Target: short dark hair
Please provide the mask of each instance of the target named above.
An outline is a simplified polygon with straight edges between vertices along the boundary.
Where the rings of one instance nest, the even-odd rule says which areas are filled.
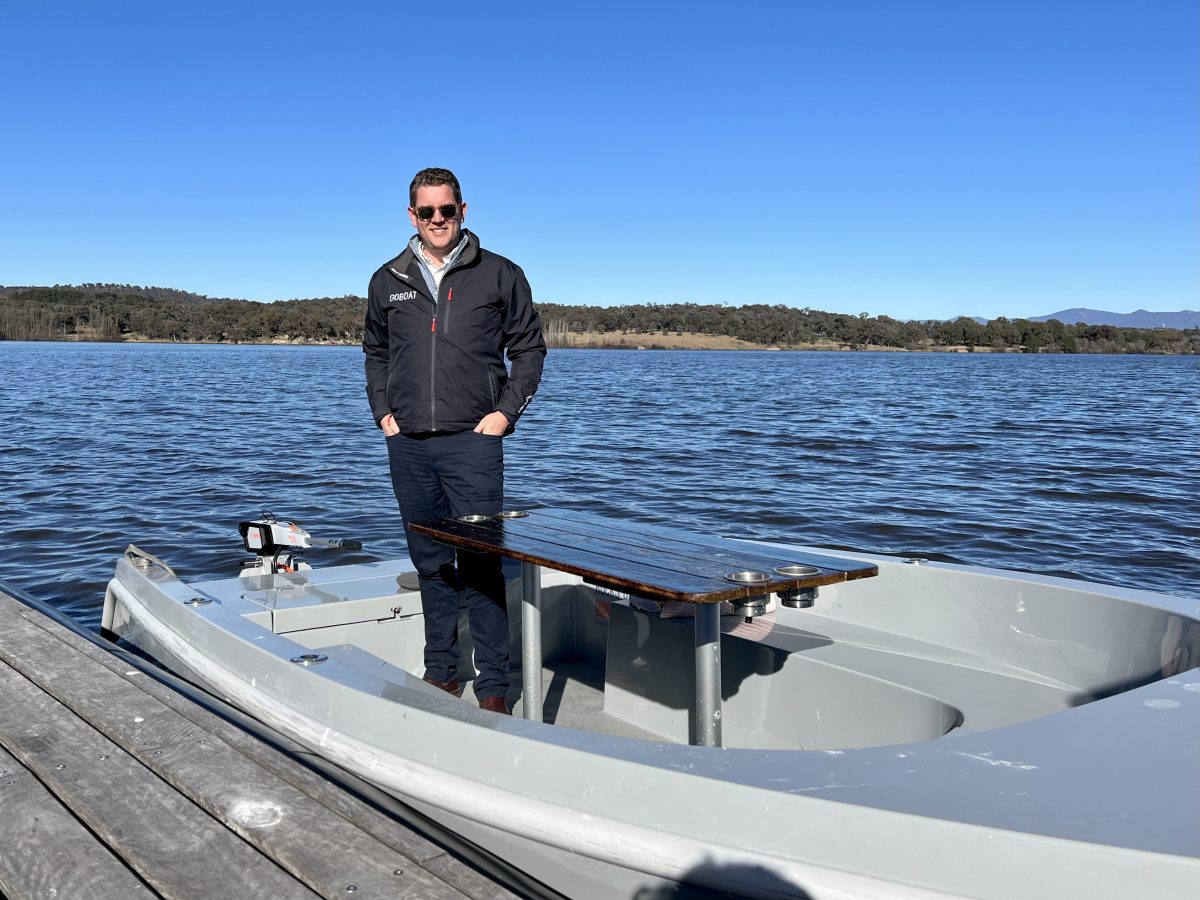
[[[462,204],[462,196],[460,186],[457,178],[450,170],[442,168],[425,168],[415,175],[410,186],[410,206],[415,206],[417,190],[421,187],[429,187],[447,185],[452,189],[456,203]]]

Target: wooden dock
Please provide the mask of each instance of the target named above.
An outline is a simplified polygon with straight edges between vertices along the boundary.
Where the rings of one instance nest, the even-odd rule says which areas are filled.
[[[29,600],[0,590],[0,895],[12,898],[227,898],[412,898],[416,900],[507,898],[545,894],[493,859],[484,859],[455,842],[432,839],[360,792],[334,782],[313,767],[310,754],[280,735],[268,742],[157,679],[146,664],[108,650]]]

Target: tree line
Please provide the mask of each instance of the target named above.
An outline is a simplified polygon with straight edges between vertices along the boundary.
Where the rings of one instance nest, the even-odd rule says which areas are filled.
[[[284,339],[305,342],[350,343],[361,341],[366,300],[356,297],[302,299],[270,303],[224,298],[213,298],[171,289],[105,284],[0,289],[0,340],[62,340],[79,339],[121,341],[133,338],[169,342],[261,343]]]
[[[855,349],[874,347],[919,350],[953,347],[1006,351],[1080,353],[1200,353],[1200,329],[1148,329],[997,318],[985,324],[964,316],[950,321],[900,321],[886,316],[852,315],[778,305],[753,304],[741,306],[685,303],[601,307],[538,303],[549,344],[564,344],[568,333],[647,335],[642,343],[653,347],[654,334],[694,333],[729,336],[766,347],[846,346]],[[285,340],[309,343],[360,343],[366,300],[356,296],[313,298],[266,303],[228,298],[212,298],[173,289],[111,284],[88,284],[73,286],[0,288],[0,340],[144,340],[175,342],[265,343]]]

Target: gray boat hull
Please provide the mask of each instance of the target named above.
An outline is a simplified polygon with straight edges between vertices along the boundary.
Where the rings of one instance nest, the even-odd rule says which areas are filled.
[[[601,667],[594,720],[571,720],[566,699],[556,725],[488,714],[419,682],[420,598],[395,586],[402,564],[330,568],[270,582],[227,579],[189,584],[158,567],[121,560],[107,596],[106,625],[173,669],[574,898],[649,897],[685,882],[748,896],[1184,897],[1200,880],[1200,810],[1177,799],[1200,785],[1200,613],[1195,602],[1139,591],[986,569],[856,556],[879,564],[878,579],[824,589],[813,610],[776,610],[767,625],[726,621],[728,747],[688,747],[687,674],[677,661],[689,628],[610,601],[569,576],[545,576],[547,659],[573,654]],[[292,662],[307,654],[328,657],[315,666]]]

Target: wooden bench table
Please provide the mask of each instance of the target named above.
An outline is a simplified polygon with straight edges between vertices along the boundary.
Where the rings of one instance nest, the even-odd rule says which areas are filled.
[[[815,554],[775,550],[720,538],[643,525],[562,509],[538,509],[483,517],[443,518],[412,523],[411,529],[463,550],[492,553],[522,562],[522,656],[524,717],[541,722],[543,701],[540,605],[540,566],[582,576],[591,584],[661,602],[677,601],[695,604],[696,719],[698,744],[721,747],[720,604],[724,601],[738,602],[775,593],[799,591],[879,574],[876,566]],[[746,581],[751,573],[761,577]]]

